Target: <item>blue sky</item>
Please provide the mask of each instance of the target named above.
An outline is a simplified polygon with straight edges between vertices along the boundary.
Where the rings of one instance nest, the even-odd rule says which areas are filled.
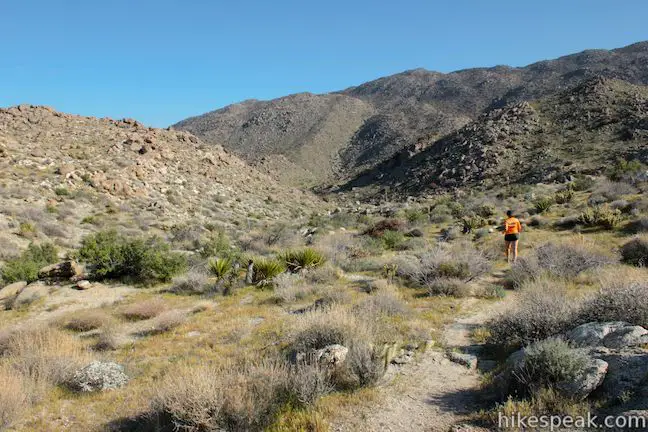
[[[248,98],[267,99],[301,91],[319,93],[338,90],[383,76],[419,67],[446,72],[463,68],[504,64],[517,66],[590,48],[613,48],[648,39],[648,0],[564,0],[560,1],[482,0],[425,1],[421,0],[374,1],[218,0],[0,0],[0,106],[28,103],[49,105],[66,112],[112,118],[133,117],[152,126],[167,126],[179,120]]]

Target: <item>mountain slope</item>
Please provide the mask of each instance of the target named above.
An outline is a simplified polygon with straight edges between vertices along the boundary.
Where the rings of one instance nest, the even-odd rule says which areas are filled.
[[[634,84],[648,84],[648,41],[615,50],[591,50],[518,68],[504,66],[471,69],[445,74],[418,69],[379,79],[336,93],[322,95],[300,94],[265,102],[249,101],[182,121],[175,128],[189,131],[212,143],[218,143],[252,163],[257,163],[263,158],[274,158],[278,155],[285,157],[287,170],[293,164],[306,171],[299,177],[308,177],[315,183],[327,182],[337,178],[347,178],[375,166],[403,149],[416,143],[421,136],[441,137],[477,118],[486,109],[499,108],[520,101],[538,99],[568,88],[589,77],[598,76],[621,79]],[[276,170],[283,165],[274,164]]]
[[[190,220],[224,226],[240,225],[245,228],[250,218],[259,219],[294,218],[318,205],[319,200],[312,195],[281,185],[217,146],[207,145],[187,132],[148,128],[134,120],[100,119],[63,114],[46,107],[20,106],[0,110],[0,194],[2,201],[0,212],[0,232],[18,220],[35,225],[40,230],[51,227],[54,234],[58,226],[70,231],[66,236],[71,241],[84,231],[103,225],[121,226],[120,230],[157,228],[164,231]]]
[[[520,183],[562,181],[577,173],[599,173],[618,157],[629,159],[648,159],[648,87],[635,85],[619,80],[596,77],[587,80],[573,88],[532,102],[518,102],[486,112],[473,122],[439,140],[429,137],[420,139],[416,151],[404,150],[389,160],[366,172],[340,189],[347,190],[358,187],[367,187],[367,191],[390,190],[397,194],[417,194],[456,187],[489,187]]]

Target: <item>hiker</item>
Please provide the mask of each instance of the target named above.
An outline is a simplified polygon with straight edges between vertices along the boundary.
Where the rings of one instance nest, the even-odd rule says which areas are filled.
[[[516,262],[518,251],[518,241],[522,228],[519,220],[514,217],[512,209],[506,212],[507,218],[504,223],[504,236],[507,262],[511,262],[510,256],[512,250],[512,262]]]

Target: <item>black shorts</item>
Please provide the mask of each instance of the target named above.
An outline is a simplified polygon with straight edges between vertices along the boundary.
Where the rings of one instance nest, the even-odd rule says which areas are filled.
[[[518,241],[519,239],[519,233],[514,233],[516,234],[505,234],[505,238],[504,236],[505,241]]]

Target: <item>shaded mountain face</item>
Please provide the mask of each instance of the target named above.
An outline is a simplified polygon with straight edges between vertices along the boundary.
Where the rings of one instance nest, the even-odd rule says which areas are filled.
[[[0,110],[0,193],[2,204],[0,219],[5,215],[38,212],[40,219],[47,220],[65,215],[67,229],[74,230],[92,226],[90,222],[84,225],[79,222],[85,217],[98,220],[107,215],[124,218],[122,229],[126,226],[139,226],[139,220],[146,220],[163,230],[191,219],[226,226],[239,225],[253,215],[257,219],[294,218],[321,202],[314,196],[279,184],[219,146],[208,145],[188,132],[149,128],[134,120],[101,119],[64,114],[45,107],[24,105]]]
[[[502,66],[464,70],[446,74],[418,69],[379,79],[335,93],[322,95],[300,94],[269,101],[248,101],[179,122],[175,128],[192,132],[208,142],[220,144],[251,163],[273,168],[267,171],[288,181],[296,180],[286,176],[286,172],[299,173],[297,180],[320,184],[350,177],[378,165],[404,149],[413,146],[423,137],[440,138],[474,120],[484,111],[504,107],[517,102],[539,99],[569,88],[588,78],[596,76],[619,79],[635,84],[648,84],[648,41],[615,50],[591,50],[518,68]]]
[[[433,137],[421,138],[415,147],[407,149],[344,185],[341,189],[365,188],[365,194],[389,191],[399,195],[407,194],[416,195],[459,187],[499,187],[514,183],[562,182],[576,174],[596,174],[603,171],[618,158],[648,160],[648,87],[635,85],[619,80],[596,77],[588,79],[571,89],[530,102],[518,102],[489,110],[467,125],[439,140]]]

